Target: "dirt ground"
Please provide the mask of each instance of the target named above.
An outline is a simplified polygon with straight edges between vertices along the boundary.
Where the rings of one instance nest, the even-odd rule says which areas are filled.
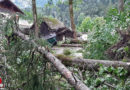
[[[59,54],[63,54],[64,52],[64,50],[69,50],[72,54],[72,56],[79,58],[77,57],[82,58],[83,58],[83,56],[81,52],[80,51],[84,48],[78,47],[60,47],[56,46],[52,48],[52,49],[54,53],[54,54],[58,55]]]

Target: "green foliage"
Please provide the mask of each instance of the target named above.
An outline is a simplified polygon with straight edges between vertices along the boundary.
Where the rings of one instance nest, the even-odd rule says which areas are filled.
[[[91,18],[92,17],[86,17],[82,22],[82,23],[79,28],[80,31],[83,32],[89,32],[87,31],[92,30],[94,24]]]
[[[130,13],[128,12],[130,12],[128,3],[126,3],[124,9],[124,11],[120,13],[119,13],[117,8],[114,7],[110,8],[108,12],[107,13],[106,17],[105,18],[107,22],[107,23],[111,23],[110,22],[114,24],[116,26],[114,27],[119,27],[124,28],[128,27],[130,23]]]
[[[100,29],[105,23],[106,22],[103,17],[95,17],[97,18],[86,17],[82,22],[78,30],[82,31],[80,32],[85,32],[92,31],[94,29],[99,28]]]
[[[110,90],[112,89],[117,90],[121,89],[122,90],[128,90],[126,89],[130,88],[129,83],[130,85],[129,81],[130,79],[127,75],[127,71],[125,70],[123,70],[125,69],[121,67],[115,68],[111,66],[109,67],[105,67],[102,65],[101,64],[98,72],[99,73],[94,73],[88,72],[85,77],[86,77],[86,80],[84,81],[91,89],[96,90]]]
[[[108,8],[111,6],[112,6],[117,3],[117,0],[111,0],[113,1],[109,0],[73,0],[74,4],[73,2],[74,18],[75,24],[79,26],[80,25],[82,21],[79,20],[82,19],[82,15],[85,16],[89,16],[93,17],[98,16],[105,16]],[[49,4],[49,3],[43,6],[45,7],[41,8],[43,9],[37,8],[41,10],[38,10],[39,13],[43,13],[43,15],[47,16],[51,16],[50,15],[55,18],[56,18],[61,21],[65,23],[64,24],[67,26],[71,26],[70,25],[69,10],[68,3],[69,5],[68,0],[54,0],[53,3]]]
[[[68,56],[72,54],[73,53],[69,50],[71,49],[65,49],[63,52],[64,55]]]
[[[22,19],[29,20],[31,20],[32,22],[33,18],[33,15],[31,11],[29,10],[24,10],[25,15],[20,15]]]
[[[14,21],[15,20],[9,19],[8,19],[5,25],[4,30],[6,36],[11,36],[12,35],[14,26],[13,27]]]
[[[126,28],[128,27],[130,22],[129,17],[130,19],[129,15],[129,11],[127,5],[126,6],[124,12],[122,12],[119,14],[117,9],[115,8],[110,8],[109,12],[108,13],[105,18],[101,17],[92,18],[92,19],[87,17],[86,20],[85,18],[79,28],[80,31],[87,32],[88,34],[88,42],[89,43],[85,44],[85,49],[84,56],[85,58],[96,59],[108,59],[105,54],[105,51],[111,46],[117,42],[119,38],[118,34],[116,32],[115,28]],[[127,51],[127,48],[124,49]]]
[[[41,54],[36,51],[35,46],[34,46],[28,42],[22,41],[24,40],[18,39],[20,40],[14,43],[12,40],[11,42],[8,46],[6,42],[7,41],[3,41],[3,45],[5,50],[9,52],[2,53],[7,57],[7,62],[11,68],[8,67],[7,70],[8,75],[9,73],[10,79],[9,78],[8,83],[11,85],[7,87],[10,88],[12,88],[14,90],[18,88],[20,88],[26,90],[41,90],[45,89],[46,90],[50,89],[52,90],[52,88],[56,88],[57,84],[53,84],[56,82],[55,78],[52,77],[57,76],[59,76],[60,75],[54,72],[53,71],[54,68],[52,66]],[[14,81],[14,83],[11,82]],[[44,45],[46,45],[45,43]]]
[[[15,90],[17,89],[30,90],[74,90],[74,88],[70,86],[66,80],[62,78],[62,77],[56,70],[52,64],[48,62],[48,61],[44,56],[37,52],[37,50],[34,45],[33,45],[28,42],[24,41],[17,37],[16,36],[17,41],[11,41],[8,45],[7,43],[7,39],[5,39],[1,40],[1,45],[0,49],[2,48],[6,51],[2,53],[6,58],[7,60],[6,65],[7,63],[6,69],[7,76],[3,76],[8,79],[5,81],[9,84],[5,86],[8,88],[6,89]],[[84,44],[84,57],[87,58],[103,59],[107,59],[107,58],[104,53],[106,50],[118,40],[118,36],[115,30],[115,27],[122,27],[124,28],[128,26],[129,20],[129,13],[127,5],[125,8],[125,11],[120,14],[118,14],[118,10],[116,8],[110,9],[110,10],[105,18],[101,17],[94,17],[96,18],[87,17],[85,18],[86,15],[92,15],[90,16],[98,15],[102,15],[106,12],[105,11],[101,12],[103,9],[106,10],[102,4],[103,2],[107,7],[108,5],[107,1],[103,0],[84,0],[82,2],[80,1],[74,4],[75,20],[76,24],[80,25],[78,29],[83,32],[87,32],[88,34],[88,43]],[[130,86],[130,77],[129,77],[127,72],[124,68],[120,67],[116,68],[112,67],[105,67],[101,64],[98,72],[94,71],[88,71],[83,70],[82,74],[83,78],[79,76],[79,71],[76,67],[72,67],[68,68],[79,78],[84,80],[82,81],[93,90],[129,90]],[[63,21],[68,25],[69,24],[68,11],[68,3],[63,1],[61,1],[55,4],[58,6],[52,5],[54,3],[50,3],[50,9],[49,7],[49,3],[43,11],[45,10],[46,15],[51,15],[49,14],[53,13],[53,16],[58,18]],[[15,23],[14,22],[10,21],[6,23],[7,25],[5,28],[5,35],[10,36],[12,35],[15,26],[11,25]],[[60,55],[57,57],[61,58],[65,58],[70,59],[71,57],[72,52],[67,49],[63,51],[65,55]],[[34,41],[39,45],[50,48],[50,46],[45,40],[39,39]],[[23,17],[23,18],[27,19],[32,20],[33,16],[30,12],[26,12],[27,16]],[[127,46],[122,49],[127,53],[129,53],[130,48]],[[39,16],[38,21],[40,22],[42,21],[41,17],[43,15]],[[35,39],[32,35],[30,39]],[[101,7],[97,8],[95,8],[99,5]],[[116,0],[112,0],[113,3]],[[100,3],[96,2],[100,1]],[[84,8],[80,8],[83,7],[84,5]],[[88,2],[90,3],[85,3]],[[94,7],[89,7],[92,6]],[[77,51],[80,52],[82,51]]]
[[[6,60],[6,64],[8,64],[6,70],[6,74],[7,72],[8,76],[4,75],[3,78],[7,78],[6,82],[5,84],[7,89],[15,90],[19,88],[25,90],[52,90],[58,88],[60,84],[58,83],[54,83],[59,81],[55,79],[57,78],[53,78],[56,76],[60,76],[59,73],[53,71],[55,68],[43,57],[44,56],[37,52],[37,51],[36,47],[28,42],[24,41],[17,37],[16,36],[17,41],[13,41],[13,39],[8,45],[7,40],[8,39],[3,39],[1,42],[2,46],[1,44],[0,50],[2,48],[7,52],[3,52],[2,55],[6,57],[7,61]],[[39,39],[40,40],[35,40],[37,44],[38,44],[45,47],[49,47],[48,43],[46,41]],[[7,32],[11,29],[10,28],[10,24],[6,24],[8,25],[6,28],[7,31],[4,31]],[[33,35],[31,38],[32,39],[34,39]],[[15,28],[11,28],[13,31],[14,29]],[[14,26],[14,24],[11,25]],[[63,87],[61,86],[60,86],[61,88]],[[1,51],[0,53],[1,55]]]
[[[85,18],[86,17],[84,13],[80,13],[80,14],[77,19],[78,24],[76,25],[79,26]]]
[[[104,53],[107,49],[117,41],[118,37],[118,36],[115,31],[113,27],[114,26],[110,24],[106,24],[106,20],[102,17],[98,17],[94,18],[90,19],[92,18],[90,18],[86,20],[87,23],[83,23],[82,22],[81,27],[83,27],[85,32],[89,32],[88,33],[88,42],[89,43],[85,44],[85,49],[84,56],[85,58],[96,59],[107,59],[106,55]],[[84,20],[83,22],[85,22]],[[91,24],[90,22],[91,20]],[[85,25],[83,24],[87,24]],[[87,25],[87,27],[85,26]],[[85,30],[86,28],[86,31]]]

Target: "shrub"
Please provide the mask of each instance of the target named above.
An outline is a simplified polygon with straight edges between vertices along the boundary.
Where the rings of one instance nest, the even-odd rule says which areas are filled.
[[[93,22],[91,18],[92,17],[86,17],[82,22],[79,28],[78,29],[82,32],[89,32],[87,31],[92,30],[94,22],[93,24]]]
[[[116,42],[117,42],[118,36],[116,33],[114,28],[112,24],[110,23],[111,24],[106,24],[106,20],[102,17],[95,17],[97,18],[92,18],[91,21],[93,24],[91,24],[91,28],[89,32],[87,31],[85,32],[88,32],[88,42],[89,43],[85,44],[85,49],[84,56],[85,58],[96,59],[107,59],[106,55],[104,53],[108,48]]]
[[[88,42],[89,43],[85,44],[85,49],[84,56],[85,58],[96,59],[107,59],[107,58],[104,52],[112,45],[116,42],[117,42],[118,36],[114,31],[115,30],[111,30],[110,28],[107,27],[109,26],[106,26],[99,29],[98,27],[98,29],[94,29],[88,36]],[[112,32],[114,33],[111,33]],[[88,54],[89,53],[91,54]]]
[[[65,49],[63,52],[64,55],[68,56],[72,54],[70,50],[69,49]]]

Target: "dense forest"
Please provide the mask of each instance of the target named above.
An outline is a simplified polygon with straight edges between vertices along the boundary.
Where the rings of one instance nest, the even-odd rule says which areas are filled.
[[[0,89],[11,90],[129,90],[130,88],[130,0],[26,0],[24,1],[20,0],[20,4],[17,0],[0,0]],[[26,7],[21,6],[23,1]]]

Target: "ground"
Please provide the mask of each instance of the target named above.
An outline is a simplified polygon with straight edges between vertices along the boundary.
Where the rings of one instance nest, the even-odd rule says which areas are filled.
[[[81,52],[78,52],[84,49],[81,47],[62,47],[56,46],[52,48],[53,51],[55,55],[64,54],[65,49],[66,50],[70,50],[68,51],[72,52],[71,55],[72,56],[76,58],[83,58],[83,56]]]

